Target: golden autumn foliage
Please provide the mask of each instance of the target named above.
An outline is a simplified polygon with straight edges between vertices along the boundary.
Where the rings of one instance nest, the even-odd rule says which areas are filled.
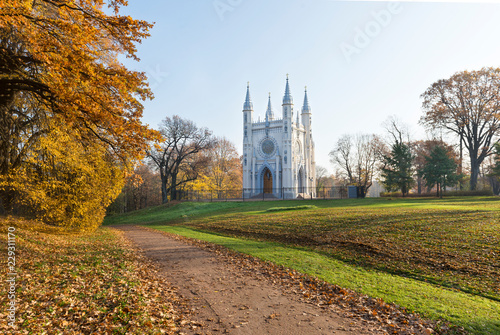
[[[215,139],[215,145],[210,149],[203,153],[206,158],[207,163],[205,168],[198,179],[191,182],[187,185],[189,189],[196,191],[223,191],[238,190],[242,188],[242,164],[236,148],[234,144],[224,137],[220,138]]]
[[[77,227],[82,230],[93,230],[101,223],[105,215],[106,208],[119,194],[123,185],[124,169],[114,162],[112,157],[101,145],[89,143],[83,144],[60,125],[49,125],[50,132],[42,137],[34,147],[23,165],[15,170],[9,175],[0,177],[0,188],[9,187],[15,195],[17,203],[25,208],[29,208],[29,213],[49,224],[64,227]]]
[[[123,0],[116,0],[108,2],[115,13],[109,16],[103,12],[103,0],[0,0],[1,57],[4,64],[1,69],[0,86],[2,90],[2,103],[18,91],[29,92],[49,107],[52,112],[61,116],[67,124],[91,136],[95,136],[106,142],[115,149],[116,153],[126,157],[139,155],[148,139],[152,138],[153,132],[140,122],[143,108],[139,100],[152,99],[152,94],[147,85],[145,74],[131,71],[117,61],[117,57],[121,54],[137,60],[135,44],[148,36],[149,23],[118,15],[119,6],[127,3]]]
[[[101,221],[106,206],[117,196],[122,185],[124,174],[133,161],[139,159],[150,141],[156,139],[158,134],[141,123],[143,107],[141,101],[153,98],[144,74],[129,70],[117,60],[120,55],[137,60],[135,45],[148,36],[152,24],[119,14],[120,7],[128,3],[124,0],[107,1],[108,11],[103,0],[0,0],[0,201],[5,211],[11,211],[18,206],[28,207],[36,216],[49,223],[66,226],[93,227]]]

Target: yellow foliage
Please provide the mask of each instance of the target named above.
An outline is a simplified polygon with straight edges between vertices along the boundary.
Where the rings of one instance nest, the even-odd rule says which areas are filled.
[[[214,147],[204,153],[207,157],[208,163],[201,176],[197,179],[187,184],[187,188],[194,191],[225,191],[241,189],[242,185],[242,167],[236,148],[233,143],[225,138],[217,138]]]
[[[85,143],[74,137],[60,124],[56,125],[51,124],[49,133],[41,138],[27,159],[26,163],[6,176],[0,176],[0,190],[11,189],[16,195],[18,205],[24,206],[37,218],[46,223],[60,227],[75,228],[82,230],[93,230],[101,223],[105,215],[106,207],[118,196],[124,183],[124,168],[113,162],[105,147],[94,143]]]
[[[217,190],[216,184],[214,183],[213,179],[205,175],[201,175],[199,178],[186,184],[187,189],[194,191],[208,191]]]
[[[44,222],[61,227],[77,227],[81,229],[92,229],[100,223],[105,213],[105,209],[118,194],[123,185],[123,175],[128,169],[125,165],[142,158],[145,149],[151,141],[159,138],[159,133],[142,124],[143,101],[154,98],[144,73],[129,70],[119,62],[119,55],[138,60],[136,45],[149,35],[150,23],[119,14],[120,8],[127,5],[126,0],[114,0],[107,2],[97,0],[52,1],[0,0],[0,135],[0,210],[33,215]]]

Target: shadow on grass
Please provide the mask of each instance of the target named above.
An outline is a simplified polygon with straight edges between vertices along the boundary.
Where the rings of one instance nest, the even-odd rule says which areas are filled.
[[[109,215],[105,218],[104,225],[117,224],[164,224],[183,220],[188,217],[191,218],[236,213],[243,213],[259,211],[265,211],[273,207],[315,206],[319,209],[332,208],[355,208],[362,207],[371,208],[400,207],[441,208],[463,206],[468,204],[471,209],[491,210],[496,211],[500,210],[500,197],[451,197],[442,199],[428,198],[397,198],[393,200],[389,198],[341,199],[327,200],[320,199],[310,200],[251,201],[247,202],[187,202],[172,204],[168,204],[147,208],[132,212],[120,214],[115,214]],[[498,201],[498,206],[481,207],[481,204],[493,204]]]
[[[285,245],[267,241],[261,242],[253,240],[234,238],[196,230],[186,227],[174,226],[154,227],[152,228],[221,245],[227,248],[287,267],[317,277],[330,283],[349,288],[372,297],[382,298],[387,302],[406,307],[434,320],[442,318],[459,326],[465,327],[474,334],[486,335],[491,334],[500,334],[500,303],[482,297],[444,288],[441,286],[376,271],[372,271],[325,256],[303,248],[289,247]]]
[[[474,318],[474,319],[464,324],[464,328],[472,334],[491,335],[496,335],[500,334],[500,321],[482,318]]]

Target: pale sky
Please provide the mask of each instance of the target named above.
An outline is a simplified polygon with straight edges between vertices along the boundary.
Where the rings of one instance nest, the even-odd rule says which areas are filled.
[[[281,106],[287,72],[296,111],[301,108],[306,85],[312,113],[313,136],[316,146],[316,163],[333,171],[328,155],[342,134],[373,133],[384,135],[383,122],[393,115],[410,126],[414,139],[425,138],[425,132],[418,122],[422,114],[420,95],[436,80],[448,78],[456,72],[466,70],[477,70],[483,67],[500,67],[500,1],[464,2],[440,1],[407,2],[308,0],[131,0],[123,12],[137,18],[156,23],[149,38],[138,46],[141,62],[124,61],[129,68],[146,72],[155,96],[153,101],[145,103],[144,122],[155,128],[167,116],[179,115],[213,131],[214,135],[228,137],[242,152],[242,109],[249,81],[255,116],[265,116],[269,91],[276,116],[281,118]]]

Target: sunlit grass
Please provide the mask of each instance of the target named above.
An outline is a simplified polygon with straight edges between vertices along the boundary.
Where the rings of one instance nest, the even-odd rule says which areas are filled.
[[[429,318],[436,320],[443,318],[457,325],[463,326],[474,334],[500,334],[500,303],[485,298],[464,293],[459,291],[443,288],[432,284],[377,271],[372,271],[340,261],[331,258],[303,248],[292,248],[276,243],[228,237],[197,231],[189,228],[177,226],[149,226],[152,228],[221,245],[236,251],[251,255],[302,272],[373,297],[383,298],[387,302],[403,306],[412,311],[416,311]]]
[[[108,218],[107,223],[128,223],[158,225],[167,224],[169,231],[182,225],[191,237],[194,229],[212,233],[202,238],[212,239],[219,235],[242,238],[248,243],[262,243],[258,257],[295,268],[300,271],[315,275],[328,281],[414,309],[432,318],[442,317],[469,328],[473,333],[500,334],[499,315],[500,283],[500,201],[497,197],[466,197],[438,199],[388,199],[292,201],[272,202],[183,203],[167,209],[164,207]],[[304,206],[316,206],[305,210],[290,210],[266,211],[272,208],[295,208]],[[287,249],[277,254],[274,247],[268,250],[271,241]],[[321,272],[323,267],[333,269]]]

